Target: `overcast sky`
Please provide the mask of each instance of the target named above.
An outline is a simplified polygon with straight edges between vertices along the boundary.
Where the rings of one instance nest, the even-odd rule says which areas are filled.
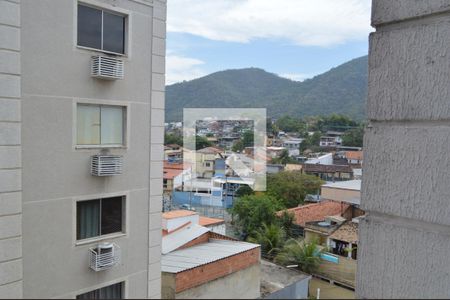
[[[258,67],[294,80],[303,80],[322,73],[351,59],[365,55],[368,51],[368,35],[371,30],[370,24],[370,0],[168,0],[167,39],[167,84],[197,78],[220,70],[253,67]]]

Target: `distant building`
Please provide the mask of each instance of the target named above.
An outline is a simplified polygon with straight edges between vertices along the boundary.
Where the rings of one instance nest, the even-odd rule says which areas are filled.
[[[349,180],[353,179],[353,169],[348,165],[335,165],[313,164],[306,164],[306,162],[303,166],[302,172],[309,175],[313,175],[318,177],[325,181],[340,181]]]
[[[300,144],[302,143],[303,139],[299,138],[294,138],[290,137],[288,138],[284,138],[282,144],[282,146],[286,148],[288,150],[289,156],[296,156],[300,155]]]
[[[326,135],[320,137],[320,140],[319,145],[322,147],[334,147],[342,145],[342,135],[345,133],[333,131],[328,131],[326,134]]]
[[[362,165],[363,159],[363,152],[362,150],[360,151],[346,151],[344,156],[348,163],[354,165]]]

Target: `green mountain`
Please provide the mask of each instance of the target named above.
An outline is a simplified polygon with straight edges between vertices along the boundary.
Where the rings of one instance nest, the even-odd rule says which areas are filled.
[[[333,113],[343,114],[356,119],[364,119],[367,93],[367,68],[368,60],[365,56],[350,61],[313,78],[300,82],[289,80],[257,68],[252,68],[221,71],[193,80],[166,86],[166,122],[182,120],[182,108],[206,108],[210,107],[219,108],[267,108],[268,116],[276,118],[285,115],[298,116],[327,115]]]

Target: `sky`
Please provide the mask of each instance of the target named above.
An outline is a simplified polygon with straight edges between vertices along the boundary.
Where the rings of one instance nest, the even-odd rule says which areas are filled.
[[[204,76],[217,71],[253,67],[257,67],[293,80],[300,81],[313,77],[350,60],[368,54],[368,34],[373,30],[370,26],[370,0],[168,0],[166,83],[171,84]]]

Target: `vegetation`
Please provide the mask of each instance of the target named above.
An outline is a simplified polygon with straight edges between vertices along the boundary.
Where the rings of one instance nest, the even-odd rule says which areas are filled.
[[[348,146],[358,147],[362,147],[363,145],[364,125],[363,127],[362,125],[358,127],[350,130],[345,133],[342,138],[343,142],[343,145]]]
[[[253,195],[254,193],[253,189],[251,188],[247,185],[241,185],[237,191],[236,190],[236,194],[235,192],[236,197],[242,197],[248,195]]]
[[[246,148],[244,147],[253,147],[254,145],[254,136],[253,131],[248,130],[244,132],[242,138],[235,143],[232,148],[232,151],[236,152],[240,152]]]
[[[316,193],[320,187],[324,182],[315,176],[302,174],[298,171],[286,171],[268,175],[267,180],[267,193],[271,196],[279,200],[285,208],[291,208],[303,203],[306,194]]]
[[[197,79],[168,86],[166,90],[166,97],[168,105],[166,111],[166,118],[168,122],[182,120],[182,108],[189,107],[229,107],[233,108],[246,107],[267,107],[269,117],[279,118],[287,114],[294,117],[329,115],[333,113],[343,114],[358,120],[364,119],[367,89],[367,56],[365,56],[348,62],[312,79],[299,82],[289,80],[256,68],[222,71]],[[289,121],[285,128],[290,129]]]
[[[265,256],[269,256],[269,257],[273,256],[280,251],[283,247],[285,240],[286,235],[284,229],[276,224],[272,224],[268,225],[263,223],[261,227],[256,230],[252,232],[251,236],[247,240],[250,242],[260,244],[262,252]]]
[[[250,234],[259,230],[263,224],[270,225],[275,224],[277,220],[275,213],[283,208],[282,204],[275,198],[265,194],[259,195],[249,195],[241,197],[236,201],[230,211],[235,218],[236,216],[235,224],[244,239]]]
[[[164,139],[164,144],[177,144],[181,146],[183,145],[183,137],[180,135],[172,133],[167,134],[166,132]]]
[[[320,251],[317,245],[317,241],[312,241],[308,243],[294,239],[289,239],[286,243],[284,247],[280,253],[275,257],[275,262],[279,263],[283,265],[297,265],[303,271],[310,274],[317,270],[320,263]]]
[[[198,136],[197,134],[196,139],[196,150],[198,150],[202,149],[206,147],[212,146],[212,143],[207,140],[208,139],[202,136]]]
[[[278,220],[281,227],[284,231],[287,237],[293,236],[293,225],[295,220],[295,216],[293,213],[286,210],[284,210]]]
[[[290,164],[294,164],[298,163],[298,162],[289,156],[289,154],[288,150],[283,150],[280,155],[281,156],[272,159],[271,162],[273,164],[283,164],[285,165],[289,163]]]

